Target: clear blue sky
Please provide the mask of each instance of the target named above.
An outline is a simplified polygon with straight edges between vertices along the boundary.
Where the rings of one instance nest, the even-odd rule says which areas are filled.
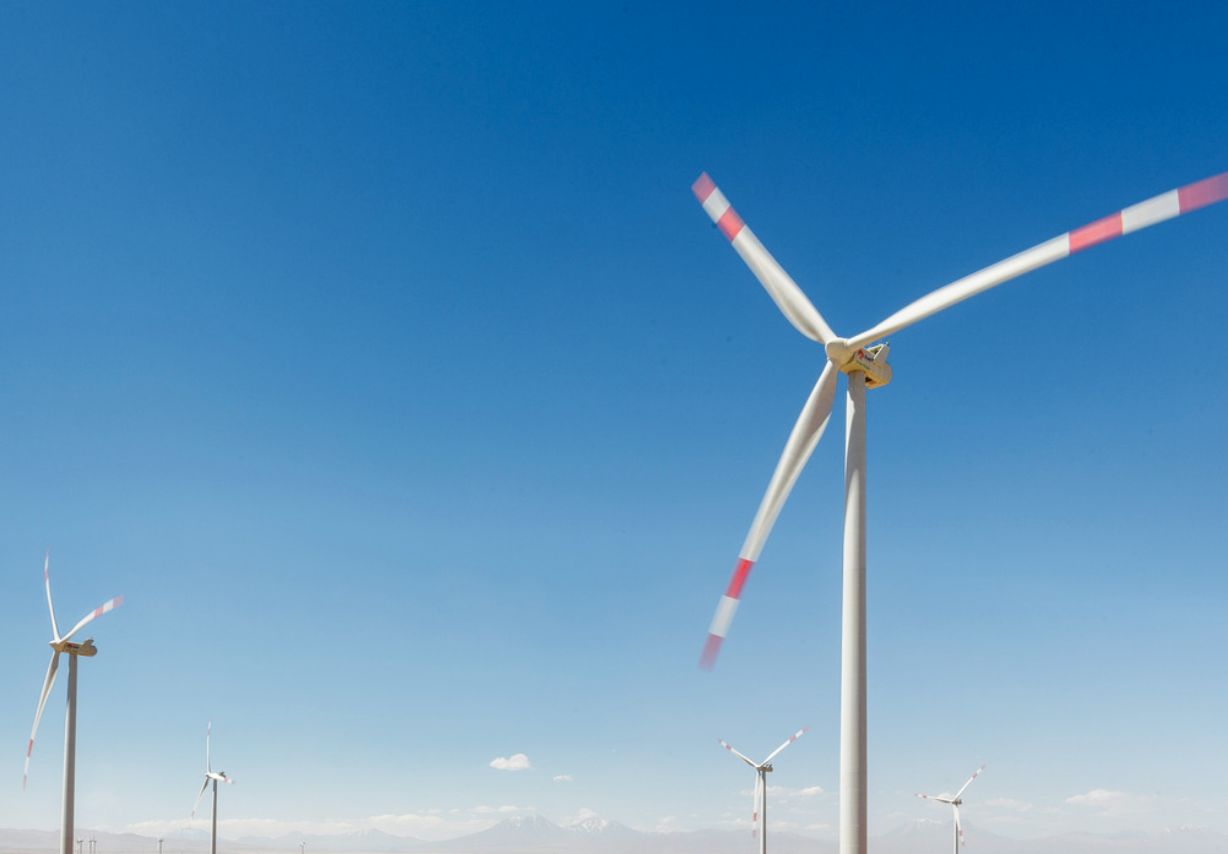
[[[120,591],[128,602],[95,626],[100,656],[82,664],[78,826],[163,828],[186,817],[199,780],[204,723],[214,719],[219,763],[236,778],[222,816],[285,829],[330,819],[431,837],[481,825],[489,806],[531,807],[558,821],[585,808],[636,826],[727,827],[748,813],[750,780],[714,740],[764,754],[802,723],[814,730],[778,762],[776,784],[828,790],[775,813],[798,829],[834,823],[837,752],[841,442],[836,428],[817,451],[756,570],[716,672],[694,667],[708,621],[776,457],[824,357],[784,321],[690,196],[690,182],[706,168],[839,332],[854,333],[943,282],[1141,199],[1228,168],[1228,79],[1223,5],[849,6],[750,12],[745,5],[435,4],[5,5],[0,11],[0,361],[1,732],[11,748],[0,779],[0,826],[57,827],[64,685],[53,696],[23,796],[20,760],[48,654],[39,569],[48,546],[62,623]],[[873,829],[932,814],[911,793],[951,787],[988,760],[968,822],[1011,833],[1203,823],[1227,831],[1228,783],[1210,758],[1228,753],[1225,581],[1228,403],[1217,344],[1228,303],[1228,208],[1221,205],[1092,250],[964,304],[893,339],[894,384],[870,398],[870,750]],[[534,768],[500,773],[487,763],[523,751]]]

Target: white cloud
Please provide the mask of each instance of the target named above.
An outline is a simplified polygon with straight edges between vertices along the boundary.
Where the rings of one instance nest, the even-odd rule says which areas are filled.
[[[554,776],[552,779],[554,783],[569,783],[574,781],[573,776],[569,774],[562,774]]]
[[[821,796],[824,791],[821,786],[816,785],[800,788],[769,785],[767,790],[769,798],[769,807],[772,799],[789,801],[788,800],[811,798]],[[753,797],[753,789],[749,788],[740,791],[744,797]]]
[[[1086,793],[1069,797],[1065,800],[1068,804],[1084,806],[1106,806],[1122,802],[1131,796],[1124,792],[1101,789],[1093,789]]]
[[[1096,788],[1082,794],[1074,795],[1065,799],[1066,804],[1095,811],[1097,815],[1119,817],[1125,815],[1136,816],[1153,808],[1156,804],[1156,796],[1135,794],[1119,791]]]
[[[219,835],[230,840],[245,836],[275,837],[290,833],[301,833],[323,836],[334,836],[375,829],[397,836],[404,836],[437,841],[454,838],[486,829],[510,814],[533,812],[534,808],[511,805],[479,806],[466,809],[442,809],[437,807],[412,812],[381,814],[347,820],[291,820],[256,818],[219,820]],[[208,832],[210,819],[206,818],[191,819],[147,820],[126,825],[122,830],[145,835],[169,836],[188,829]]]
[[[525,753],[518,753],[507,757],[495,757],[488,765],[496,770],[517,771],[529,769],[532,767],[529,759]]]

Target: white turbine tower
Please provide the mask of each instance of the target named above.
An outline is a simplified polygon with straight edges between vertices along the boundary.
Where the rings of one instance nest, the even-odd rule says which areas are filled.
[[[806,732],[808,728],[803,728],[793,734],[764,760],[757,764],[723,740],[719,740],[720,745],[754,769],[757,774],[753,796],[752,827],[759,825],[759,854],[766,854],[767,847],[766,838],[766,805],[767,793],[766,774],[774,770],[771,761],[788,746],[798,739]]]
[[[201,798],[212,781],[211,854],[216,854],[217,846],[217,823],[218,781],[233,785],[234,781],[223,771],[213,772],[211,766],[211,720],[207,726],[206,749],[206,770],[203,784],[190,815],[194,817]]]
[[[964,843],[964,835],[960,819],[959,806],[963,803],[962,796],[974,779],[987,767],[983,765],[976,770],[954,796],[948,797],[944,795],[929,795],[918,793],[916,797],[950,805],[953,809],[954,831],[954,854],[958,854],[960,845]]]
[[[874,342],[981,292],[1100,243],[1228,198],[1228,171],[1157,196],[1049,240],[946,285],[917,300],[866,331],[848,339],[838,337],[802,291],[754,235],[705,172],[691,187],[704,209],[795,328],[824,347],[827,362],[796,421],[741,550],[730,581],[716,608],[700,664],[710,668],[734,616],[745,582],[797,478],[826,428],[835,397],[837,373],[847,374],[841,677],[839,841],[841,854],[864,854],[867,850],[865,569],[866,565],[866,391],[889,383],[888,346]]]
[[[44,560],[44,585],[51,623],[52,639],[50,643],[52,654],[39,699],[27,747],[23,773],[23,791],[28,783],[30,760],[39,723],[56,677],[60,657],[63,653],[69,656],[65,734],[61,839],[60,854],[73,854],[76,726],[77,662],[79,656],[91,657],[97,654],[92,637],[81,643],[71,643],[70,638],[91,621],[121,605],[124,597],[115,596],[86,615],[66,634],[60,636],[53,606],[49,577],[49,551]]]

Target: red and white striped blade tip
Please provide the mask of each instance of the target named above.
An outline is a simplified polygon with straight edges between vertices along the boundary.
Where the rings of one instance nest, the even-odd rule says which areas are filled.
[[[700,659],[699,666],[705,670],[711,670],[714,666],[722,643],[727,633],[740,601],[740,596],[754,563],[753,561],[743,558],[739,558],[725,593],[721,596],[714,614]]]

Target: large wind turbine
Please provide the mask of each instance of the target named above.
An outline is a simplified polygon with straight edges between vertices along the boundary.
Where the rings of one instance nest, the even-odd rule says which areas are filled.
[[[756,773],[756,780],[753,797],[754,803],[752,811],[752,826],[759,824],[759,854],[766,854],[767,847],[766,838],[766,803],[767,793],[766,774],[773,770],[772,761],[782,751],[806,732],[808,728],[803,728],[793,734],[764,760],[757,764],[723,740],[719,740],[720,745],[754,769]]]
[[[80,643],[70,642],[71,637],[91,621],[121,605],[124,597],[115,596],[86,615],[66,634],[60,636],[53,606],[49,577],[49,551],[44,560],[44,585],[51,623],[52,639],[49,644],[53,650],[39,699],[27,747],[23,773],[23,791],[28,781],[30,760],[39,723],[56,677],[60,656],[65,653],[69,658],[65,733],[61,839],[60,854],[73,854],[74,824],[77,668],[78,656],[93,657],[98,652],[91,637]]]
[[[1228,198],[1228,171],[1154,197],[1032,247],[935,290],[858,335],[848,339],[837,336],[810,301],[746,225],[705,172],[691,187],[709,217],[745,262],[795,329],[825,347],[827,362],[796,421],[741,550],[730,581],[716,609],[700,662],[710,668],[734,616],[745,582],[788,495],[828,423],[835,396],[837,373],[847,374],[841,678],[839,843],[841,854],[865,854],[867,849],[865,572],[866,566],[866,390],[886,385],[891,379],[887,345],[873,343],[974,295],[1110,239],[1136,231]]]
[[[194,817],[201,798],[212,781],[212,813],[211,836],[211,854],[216,854],[217,834],[217,822],[218,782],[233,784],[234,780],[226,775],[225,771],[213,772],[211,768],[211,720],[207,726],[206,749],[206,770],[203,784],[190,815]]]
[[[983,765],[978,768],[958,791],[952,797],[929,795],[918,793],[916,797],[950,805],[953,809],[954,831],[954,854],[958,854],[960,846],[964,840],[964,836],[960,819],[959,807],[962,803],[962,796],[974,779],[987,767]]]

